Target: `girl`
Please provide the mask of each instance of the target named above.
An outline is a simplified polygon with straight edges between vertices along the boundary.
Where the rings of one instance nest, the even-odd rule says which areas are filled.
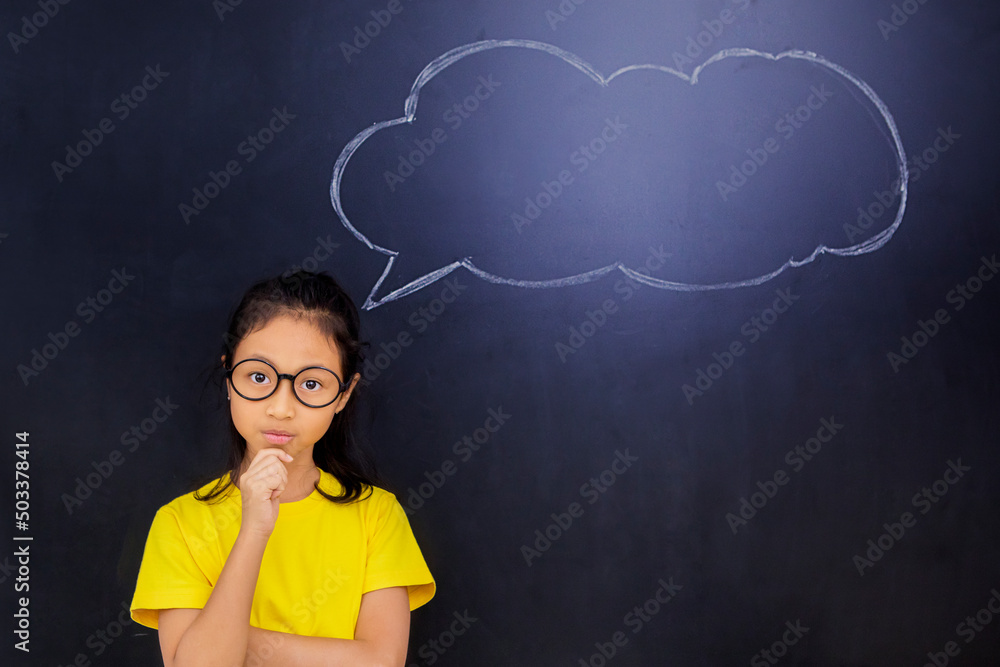
[[[301,271],[255,284],[245,295],[231,318],[221,359],[229,402],[231,442],[228,471],[213,482],[158,509],[148,536],[130,611],[135,622],[157,629],[165,667],[260,665],[404,665],[409,631],[409,612],[432,598],[436,587],[398,501],[379,486],[372,465],[360,452],[351,434],[351,396],[359,380],[362,357],[357,310],[347,294],[328,275]]]

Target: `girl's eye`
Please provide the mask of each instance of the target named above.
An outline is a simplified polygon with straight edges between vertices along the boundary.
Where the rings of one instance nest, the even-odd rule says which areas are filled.
[[[302,385],[306,390],[311,391],[315,391],[321,388],[321,384],[316,380],[309,379],[303,382]]]
[[[268,380],[267,375],[261,372],[255,372],[250,374],[251,381],[257,384],[263,384]]]

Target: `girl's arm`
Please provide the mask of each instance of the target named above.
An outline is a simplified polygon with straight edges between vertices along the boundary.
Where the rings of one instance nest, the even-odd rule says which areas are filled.
[[[247,650],[249,635],[249,619],[254,592],[267,539],[240,533],[204,609],[168,609],[159,611],[158,632],[165,667],[234,667],[243,664]]]
[[[363,595],[354,640],[304,636],[250,627],[245,665],[273,667],[337,667],[345,665],[367,667],[402,667],[405,663],[410,621],[409,600],[406,587],[393,587],[372,591]]]
[[[291,455],[275,448],[267,448],[259,451],[240,478],[240,488],[243,507],[240,530],[218,579],[203,609],[167,609],[159,612],[158,633],[165,667],[238,667],[244,663],[247,651],[251,608],[265,548],[275,525],[279,511],[279,498],[287,483],[287,471],[282,461],[292,461]]]

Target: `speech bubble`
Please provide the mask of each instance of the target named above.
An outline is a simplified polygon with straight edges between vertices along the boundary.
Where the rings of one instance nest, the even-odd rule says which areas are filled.
[[[335,164],[330,189],[331,203],[342,223],[356,238],[371,249],[388,257],[385,268],[366,299],[363,308],[369,310],[406,296],[432,284],[460,268],[464,268],[477,277],[491,283],[526,288],[558,288],[595,281],[617,270],[637,282],[665,290],[688,292],[733,289],[760,285],[774,279],[789,269],[806,266],[825,254],[846,257],[855,257],[876,251],[888,243],[899,227],[905,214],[908,192],[908,175],[905,151],[894,119],[886,105],[868,84],[844,68],[814,53],[800,50],[789,50],[774,54],[746,48],[732,48],[719,51],[687,75],[671,67],[653,64],[628,65],[605,76],[579,56],[547,43],[529,40],[486,40],[457,47],[434,59],[418,75],[404,104],[404,116],[376,123],[360,132],[344,147]],[[608,87],[617,76],[637,70],[651,70],[671,75],[694,86],[705,69],[726,59],[759,58],[774,61],[785,59],[807,61],[824,68],[855,88],[867,98],[878,112],[890,135],[899,171],[899,204],[893,223],[871,238],[847,247],[833,247],[820,243],[808,254],[797,259],[793,256],[772,271],[740,280],[702,284],[663,280],[633,269],[618,261],[596,269],[559,278],[544,280],[519,280],[497,275],[476,266],[470,257],[444,265],[379,298],[376,295],[401,252],[374,243],[354,226],[344,211],[341,199],[341,184],[345,170],[353,154],[375,133],[401,124],[415,122],[420,90],[446,68],[473,54],[500,48],[518,48],[544,52],[569,64],[603,87]]]

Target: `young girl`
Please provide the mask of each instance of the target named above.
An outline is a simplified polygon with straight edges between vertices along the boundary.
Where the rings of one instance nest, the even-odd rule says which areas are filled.
[[[351,396],[359,380],[362,358],[357,310],[347,294],[328,275],[300,271],[289,276],[259,282],[247,292],[231,318],[222,356],[231,420],[230,470],[215,481],[160,507],[151,525],[131,607],[132,619],[157,630],[165,667],[260,665],[404,665],[411,611],[431,599],[436,587],[396,497],[379,487],[372,466],[358,449],[350,431]]]

